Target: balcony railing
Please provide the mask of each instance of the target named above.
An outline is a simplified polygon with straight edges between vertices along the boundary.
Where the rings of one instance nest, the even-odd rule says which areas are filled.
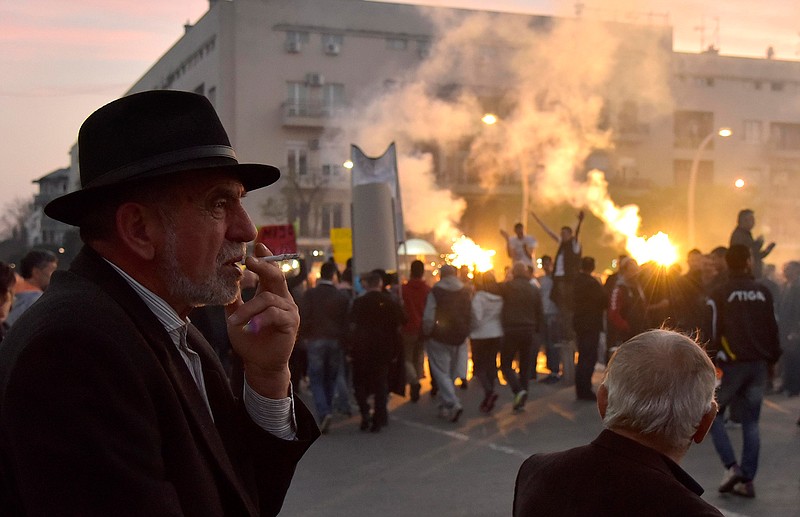
[[[330,125],[331,120],[344,113],[345,107],[332,105],[323,103],[303,103],[291,101],[287,101],[282,104],[283,118],[283,126],[311,127],[324,127]]]

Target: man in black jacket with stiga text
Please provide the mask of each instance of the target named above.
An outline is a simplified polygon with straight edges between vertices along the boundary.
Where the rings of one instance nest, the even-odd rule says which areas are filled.
[[[757,470],[760,439],[758,425],[760,411],[769,372],[780,356],[779,336],[771,292],[751,276],[752,258],[750,249],[743,245],[731,245],[725,256],[729,271],[729,280],[713,291],[708,302],[711,309],[706,327],[711,340],[710,351],[722,373],[721,385],[718,390],[717,399],[721,409],[710,431],[715,447],[726,470],[719,490],[751,498],[755,496],[753,481]],[[741,409],[743,444],[741,463],[738,462],[723,421],[724,410],[735,398]]]

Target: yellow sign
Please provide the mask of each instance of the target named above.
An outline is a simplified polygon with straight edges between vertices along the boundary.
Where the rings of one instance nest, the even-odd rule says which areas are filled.
[[[330,232],[330,236],[333,252],[334,259],[337,264],[345,264],[348,259],[352,257],[353,252],[352,239],[352,228],[331,228]]]

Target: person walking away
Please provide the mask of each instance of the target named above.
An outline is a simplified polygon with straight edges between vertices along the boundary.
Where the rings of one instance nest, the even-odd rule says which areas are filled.
[[[426,346],[430,370],[438,388],[438,395],[440,400],[439,411],[440,416],[453,422],[457,422],[463,412],[463,407],[455,391],[454,382],[459,373],[459,357],[463,357],[467,346],[466,340],[470,332],[471,308],[470,287],[463,284],[457,277],[457,269],[450,265],[443,265],[440,270],[440,280],[432,288],[427,298],[422,322],[423,334],[427,339]]]
[[[425,270],[423,261],[415,260],[410,264],[410,279],[403,285],[402,292],[403,307],[406,315],[406,322],[401,331],[404,353],[404,362],[406,374],[406,380],[409,385],[410,400],[415,403],[419,400],[421,387],[420,381],[424,376],[424,341],[422,337],[422,320],[426,300],[430,291],[430,287],[423,278]]]
[[[363,275],[361,281],[366,292],[353,301],[350,315],[351,339],[350,337],[354,392],[362,418],[360,427],[362,431],[378,432],[388,424],[387,404],[389,391],[389,375],[392,362],[402,357],[402,351],[399,330],[404,321],[402,308],[390,293],[384,289],[382,276],[378,272],[374,271]],[[369,395],[373,395],[373,405],[371,408],[368,399]]]
[[[503,337],[502,318],[501,320],[503,302],[498,285],[492,272],[488,271],[476,275],[474,280],[476,291],[472,299],[471,310],[472,319],[470,339],[471,344],[474,372],[484,391],[484,397],[479,407],[480,412],[489,413],[494,407],[498,396],[494,389],[497,379],[497,355],[500,350]]]
[[[546,365],[550,373],[539,382],[546,384],[554,384],[560,380],[561,358],[561,342],[563,335],[560,323],[560,314],[557,306],[551,298],[553,283],[553,260],[549,255],[543,255],[541,259],[543,274],[538,279],[541,301],[542,299],[544,321],[542,327],[542,339],[545,347]],[[535,365],[536,357],[532,357],[533,364],[532,369]]]
[[[519,411],[523,409],[528,396],[528,388],[530,376],[531,356],[534,347],[535,337],[543,323],[542,303],[539,291],[530,282],[530,273],[524,263],[515,263],[512,268],[512,279],[500,285],[500,290],[503,301],[502,311],[503,341],[501,349],[501,371],[513,394],[513,411]],[[516,356],[519,372],[513,370],[513,362]]]
[[[639,268],[635,260],[631,258],[625,258],[620,267],[620,275],[612,291],[608,311],[608,319],[617,340],[609,344],[608,353],[610,354],[623,342],[631,338],[645,329],[646,300],[638,278]]]
[[[15,287],[17,280],[14,270],[5,263],[0,262],[0,345],[9,328],[6,321],[8,315],[15,296]]]
[[[347,330],[347,315],[349,307],[349,299],[334,283],[337,272],[336,263],[324,262],[320,269],[320,277],[315,286],[304,293],[299,303],[300,319],[300,335],[307,350],[309,383],[313,396],[321,433],[327,433],[332,420],[332,409],[338,374],[344,361],[344,354],[341,344]]]
[[[754,279],[751,272],[752,262],[750,249],[743,245],[731,245],[725,257],[729,272],[728,282],[713,292],[708,302],[711,310],[707,323],[711,340],[709,349],[723,375],[717,394],[720,411],[711,428],[712,438],[717,452],[726,470],[718,490],[723,493],[728,492],[750,498],[755,497],[753,481],[757,472],[760,442],[758,421],[769,372],[781,355],[778,326],[775,319],[772,297],[768,289]],[[724,409],[735,400],[739,401],[743,442],[741,463],[738,462],[724,423]]]
[[[713,365],[701,346],[684,335],[667,330],[651,330],[637,336],[621,345],[610,360],[597,394],[597,405],[604,429],[591,444],[560,452],[533,455],[522,464],[516,479],[513,509],[514,517],[541,515],[557,517],[591,516],[597,517],[641,516],[654,517],[721,517],[722,513],[700,497],[704,489],[678,465],[688,452],[692,443],[702,443],[717,412],[714,396],[715,376]]]
[[[20,274],[23,280],[16,286],[14,302],[5,322],[10,326],[42,295],[49,285],[52,274],[57,269],[58,263],[56,255],[49,251],[33,249],[27,253],[20,262]]]
[[[596,401],[596,396],[592,389],[592,376],[598,356],[599,337],[603,327],[603,316],[608,303],[605,291],[602,285],[591,275],[595,268],[595,260],[591,257],[582,257],[580,272],[575,281],[575,307],[573,323],[579,356],[576,368],[575,379],[576,399],[582,400]]]
[[[781,388],[789,397],[800,395],[800,261],[791,261],[785,264],[783,271],[786,282],[781,293],[778,313],[779,317],[778,321],[779,325],[782,354],[781,361],[783,382]]]

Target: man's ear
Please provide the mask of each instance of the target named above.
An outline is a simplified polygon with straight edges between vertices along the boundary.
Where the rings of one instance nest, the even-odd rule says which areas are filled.
[[[597,395],[597,405],[599,413],[602,419],[604,419],[606,412],[608,404],[608,390],[604,384],[600,384],[597,390],[596,397]]]
[[[159,216],[154,209],[139,203],[127,202],[119,206],[115,215],[116,228],[118,237],[127,248],[139,258],[145,260],[152,260],[155,256],[157,247],[163,227]]]
[[[692,438],[693,443],[701,443],[707,434],[718,413],[718,406],[715,400],[711,409],[705,414],[703,416]]]

